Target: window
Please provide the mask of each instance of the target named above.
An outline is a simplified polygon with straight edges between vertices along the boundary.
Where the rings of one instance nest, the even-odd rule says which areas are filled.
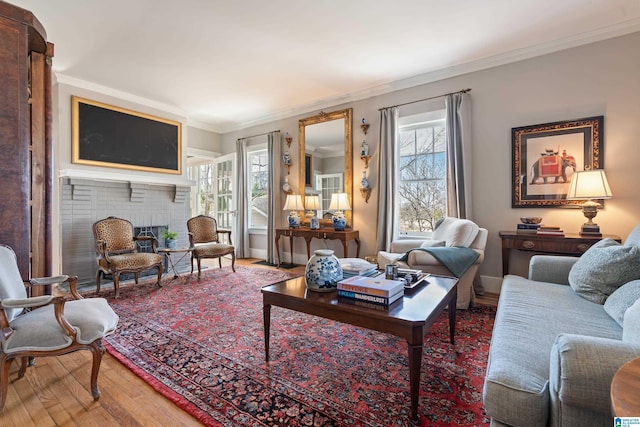
[[[212,216],[214,212],[214,207],[213,202],[214,198],[212,176],[213,164],[211,160],[202,160],[196,159],[192,161],[191,160],[187,170],[188,179],[196,183],[194,190],[191,193],[191,216],[195,216],[200,214]]]
[[[249,228],[253,228],[266,229],[268,217],[268,198],[269,168],[268,153],[266,149],[262,149],[254,151],[249,151],[247,155],[247,161],[249,173],[247,194],[249,195],[249,203],[250,207],[249,212]]]
[[[447,212],[446,171],[446,143],[445,110],[400,118],[398,156],[396,197],[398,201],[398,224],[395,225],[397,234],[401,236],[422,236],[430,234],[438,220],[445,217]]]

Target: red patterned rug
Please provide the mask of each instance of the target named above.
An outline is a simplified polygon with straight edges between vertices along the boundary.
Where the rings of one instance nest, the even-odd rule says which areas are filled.
[[[406,343],[401,338],[275,307],[271,314],[271,361],[267,364],[264,359],[261,287],[293,276],[281,271],[238,266],[235,274],[227,267],[221,270],[216,268],[203,272],[202,281],[188,275],[186,281],[168,280],[162,289],[151,283],[121,288],[119,300],[114,300],[112,290],[101,291],[121,318],[117,331],[106,339],[107,351],[159,391],[206,425],[219,426],[410,426],[409,372]],[[428,332],[424,350],[420,391],[419,410],[423,426],[485,426],[490,422],[480,401],[495,307],[480,306],[466,311],[458,311],[455,346],[449,343],[446,311]]]

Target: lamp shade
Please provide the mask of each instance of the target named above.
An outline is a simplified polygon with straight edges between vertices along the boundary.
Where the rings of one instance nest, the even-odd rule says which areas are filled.
[[[348,199],[347,193],[333,193],[331,197],[330,205],[328,210],[340,211],[351,210]]]
[[[311,195],[309,196],[305,196],[305,206],[306,210],[316,211],[317,210],[321,209],[319,197],[318,195]]]
[[[569,191],[566,198],[570,200],[581,199],[607,199],[612,197],[612,193],[607,180],[604,170],[600,169],[590,170],[577,172],[573,174]]]
[[[285,204],[283,210],[297,211],[301,211],[304,210],[304,204],[303,206],[301,195],[290,194],[285,197],[287,198],[286,199]]]

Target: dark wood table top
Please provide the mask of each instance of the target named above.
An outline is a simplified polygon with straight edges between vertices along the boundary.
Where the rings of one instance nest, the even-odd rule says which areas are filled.
[[[441,310],[438,310],[452,289],[457,283],[458,279],[453,277],[437,276],[429,276],[427,279],[429,283],[410,290],[405,290],[405,296],[389,306],[376,309],[359,306],[347,301],[343,298],[338,297],[336,292],[317,292],[306,289],[304,277],[295,278],[263,287],[262,293],[298,301],[303,304],[320,308],[330,306],[333,311],[341,311],[347,313],[363,314],[370,318],[384,319],[388,322],[408,323],[421,323],[426,324],[432,313],[439,314]]]

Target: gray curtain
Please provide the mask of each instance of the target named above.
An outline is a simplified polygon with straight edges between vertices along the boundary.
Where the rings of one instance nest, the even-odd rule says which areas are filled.
[[[448,215],[465,219],[472,219],[471,200],[471,165],[470,96],[466,93],[458,93],[445,96],[446,114],[447,190],[448,210]]]
[[[237,205],[236,209],[235,224],[236,235],[234,244],[237,258],[244,258],[248,257],[250,253],[249,246],[249,237],[247,225],[249,220],[248,215],[248,206],[250,206],[246,190],[246,175],[247,167],[246,162],[247,144],[247,140],[239,138],[236,142],[236,181],[237,185],[236,194],[236,201]]]
[[[379,194],[379,202],[377,218],[378,227],[377,234],[376,251],[388,250],[393,238],[393,231],[395,216],[395,190],[396,172],[395,168],[396,162],[396,149],[399,137],[398,132],[398,107],[388,107],[380,111],[379,157],[379,184],[378,188]]]
[[[269,132],[267,138],[269,165],[269,182],[268,211],[267,240],[266,244],[267,250],[267,257],[266,261],[273,264],[277,264],[277,258],[275,244],[275,230],[277,226],[278,213],[282,210],[280,200],[280,190],[281,140],[281,135],[279,131]]]

